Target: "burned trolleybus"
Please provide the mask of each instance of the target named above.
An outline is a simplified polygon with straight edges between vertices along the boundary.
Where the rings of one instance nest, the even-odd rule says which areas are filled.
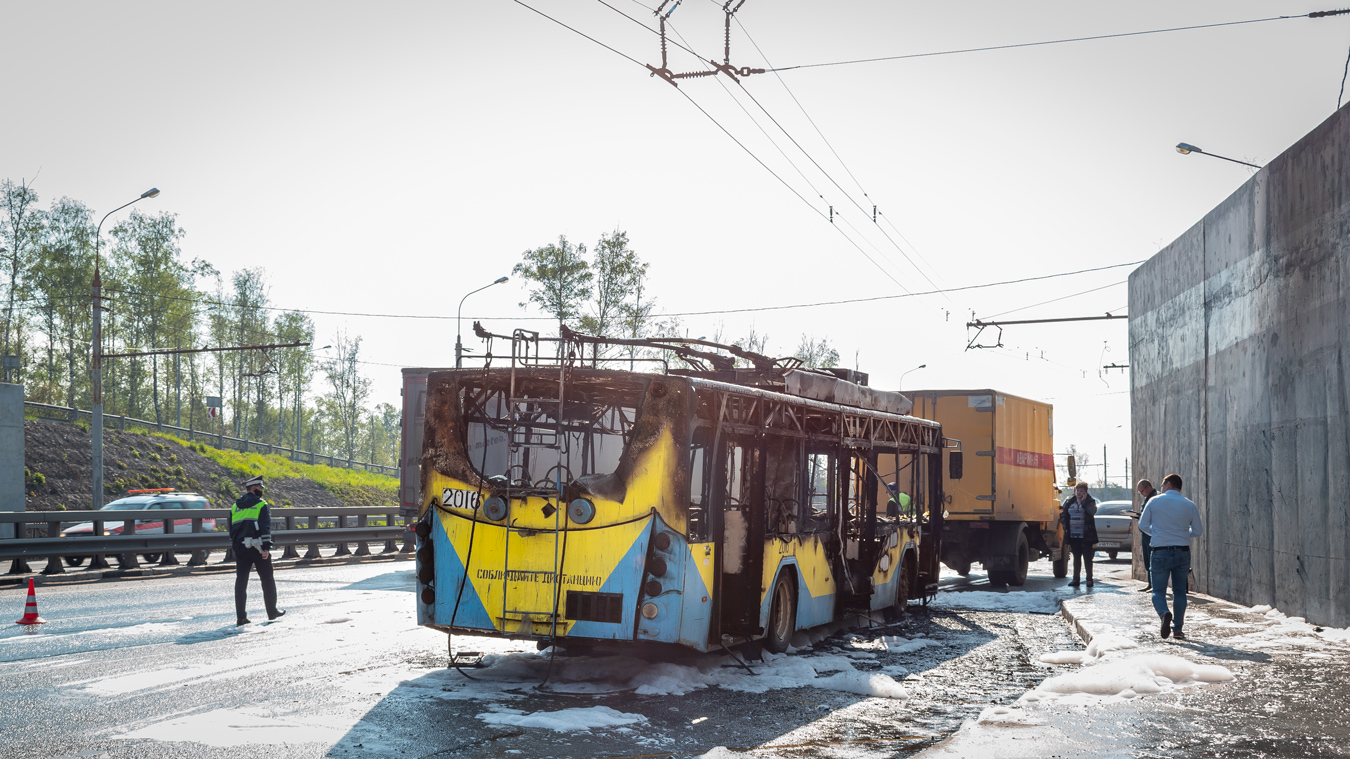
[[[794,631],[837,620],[852,612],[900,613],[908,602],[936,593],[941,530],[944,438],[937,422],[910,417],[906,398],[799,366],[795,359],[774,359],[701,341],[641,342],[680,355],[689,369],[667,368],[663,359],[651,373],[602,368],[595,339],[565,332],[565,359],[539,360],[539,337],[517,330],[509,363],[484,368],[432,371],[427,377],[418,548],[418,623],[451,632],[568,642],[647,641],[674,643],[702,651],[756,638],[772,651],[786,650]],[[721,349],[756,364],[739,369]],[[960,452],[952,452],[952,469],[960,469]]]

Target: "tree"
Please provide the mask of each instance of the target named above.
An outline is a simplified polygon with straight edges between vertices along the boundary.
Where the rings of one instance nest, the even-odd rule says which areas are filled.
[[[527,250],[522,255],[522,261],[513,267],[513,274],[530,282],[529,300],[558,320],[560,329],[568,321],[579,318],[581,305],[589,298],[594,275],[584,257],[586,252],[585,244],[571,245],[564,236],[560,236],[557,245],[550,244],[533,250]]]
[[[308,389],[314,373],[314,361],[312,352],[304,348],[283,348],[277,359],[277,395],[279,407],[279,422],[278,437],[284,445],[299,431],[303,396]],[[299,312],[286,312],[277,317],[275,324],[275,334],[278,343],[312,342],[314,335],[314,324],[308,316]],[[289,415],[280,408],[284,404],[290,406]],[[300,442],[297,438],[292,442],[298,447]],[[287,436],[288,429],[294,432]]]
[[[840,358],[838,351],[830,346],[828,338],[823,338],[816,340],[814,336],[809,337],[803,333],[799,344],[794,354],[795,357],[803,361],[806,366],[814,368],[829,368],[837,366]]]
[[[640,260],[635,251],[629,248],[626,232],[616,230],[611,234],[602,236],[594,248],[590,269],[594,278],[594,297],[591,303],[590,313],[581,317],[580,326],[583,332],[599,336],[609,336],[610,331],[622,327],[625,305],[638,296],[645,281],[648,264]]]
[[[35,208],[39,198],[31,188],[31,184],[21,181],[18,185],[7,179],[0,183],[0,204],[5,216],[0,217],[0,247],[7,248],[0,259],[3,264],[4,273],[8,280],[3,355],[10,355],[11,337],[13,333],[15,301],[34,256],[34,250],[41,228],[41,212]]]
[[[270,300],[264,271],[259,267],[235,272],[232,278],[233,296],[228,305],[231,321],[227,335],[227,344],[237,346],[264,344],[271,341],[267,308]],[[253,395],[260,403],[266,390],[263,378],[267,368],[262,355],[255,351],[238,351],[220,354],[220,360],[230,362],[233,379],[233,426],[236,434],[249,438],[250,407],[255,405]],[[255,439],[262,439],[255,423],[253,431]]]
[[[340,433],[343,457],[350,459],[355,458],[359,426],[363,420],[364,403],[369,396],[371,381],[361,375],[359,368],[359,357],[362,339],[359,335],[353,338],[343,331],[338,331],[333,343],[334,357],[325,362],[323,368],[331,390],[327,398],[326,409],[332,416],[332,420]]]
[[[186,233],[177,225],[176,215],[166,212],[152,216],[133,211],[128,219],[118,224],[112,231],[115,242],[110,255],[115,261],[119,287],[114,288],[115,302],[119,307],[138,347],[143,350],[158,350],[178,347],[185,336],[190,341],[196,323],[195,282],[199,272],[210,270],[202,261],[184,262],[179,242]],[[158,355],[150,357],[150,392],[156,423],[163,423],[162,399],[168,395],[161,395],[161,362]],[[144,358],[120,359],[129,362],[134,374],[129,385],[129,405],[135,411],[139,411],[139,368]]]
[[[77,407],[77,388],[87,388],[88,351],[85,347],[90,340],[89,293],[92,278],[95,228],[92,222],[92,211],[77,201],[65,197],[53,202],[45,216],[33,272],[34,296],[43,312],[43,327],[48,343],[46,372],[50,395],[47,402],[62,403],[57,390],[63,371],[66,385],[64,404]],[[62,360],[58,363],[56,346],[59,341]]]
[[[1090,458],[1088,454],[1082,451],[1074,444],[1070,444],[1067,449],[1067,453],[1069,457],[1073,458],[1077,471],[1076,478],[1081,481],[1087,481],[1087,477],[1084,470],[1090,463]],[[1065,468],[1067,474],[1067,462]]]

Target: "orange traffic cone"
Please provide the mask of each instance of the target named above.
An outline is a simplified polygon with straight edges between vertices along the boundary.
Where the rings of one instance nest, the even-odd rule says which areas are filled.
[[[30,577],[29,580],[27,600],[25,612],[22,618],[16,621],[16,624],[28,625],[43,624],[47,622],[38,615],[36,600],[34,579]]]

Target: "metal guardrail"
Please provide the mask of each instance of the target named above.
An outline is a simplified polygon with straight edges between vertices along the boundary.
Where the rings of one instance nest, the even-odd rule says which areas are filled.
[[[122,570],[138,568],[138,555],[161,566],[179,565],[175,552],[193,553],[188,566],[205,566],[211,550],[225,549],[227,553],[221,564],[234,562],[227,530],[230,509],[166,509],[162,510],[18,512],[0,512],[0,524],[15,524],[14,538],[0,540],[0,560],[11,559],[10,575],[31,572],[27,559],[46,557],[47,563],[41,574],[59,574],[90,556],[90,569],[109,568],[106,557],[114,556]],[[372,556],[369,543],[384,541],[383,554],[413,552],[412,532],[400,524],[399,506],[378,507],[278,508],[272,511],[273,544],[284,548],[281,558],[308,560],[320,558],[320,545],[336,545],[336,556]],[[128,535],[108,535],[106,530],[134,521],[142,530],[147,522],[160,525],[158,532],[141,531]],[[62,526],[92,521],[90,536],[61,537]],[[46,537],[29,537],[29,525],[45,525]],[[308,548],[302,557],[297,549],[300,545]],[[405,541],[401,549],[395,543],[401,537]]]
[[[201,441],[209,443],[218,448],[230,448],[244,452],[287,455],[292,461],[353,469],[361,469],[391,476],[399,476],[399,467],[381,465],[326,455],[204,431],[119,415],[105,415],[105,429],[118,429],[124,431],[131,425],[172,433],[192,442]],[[77,423],[82,420],[87,421],[92,417],[89,411],[67,407],[24,401],[24,408],[43,420]]]

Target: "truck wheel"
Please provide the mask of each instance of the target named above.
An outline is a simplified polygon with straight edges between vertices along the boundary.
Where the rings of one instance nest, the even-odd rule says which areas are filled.
[[[1110,560],[1116,560],[1118,555],[1118,551],[1109,551],[1108,554]]]
[[[1012,573],[1004,570],[990,570],[988,573],[989,584],[994,587],[1004,587],[1008,585],[1010,581]]]
[[[946,562],[949,568],[956,572],[961,576],[964,577],[968,576],[971,570],[971,563],[969,559],[963,559],[959,561],[950,561]]]
[[[796,594],[794,584],[790,581],[791,572],[781,572],[774,588],[772,605],[769,617],[767,635],[763,645],[770,651],[776,653],[784,653],[790,645],[791,638],[795,630],[795,608]]]
[[[1068,570],[1068,559],[1066,555],[1064,558],[1055,559],[1052,563],[1053,573],[1055,578],[1063,578],[1067,576]]]
[[[1024,586],[1027,577],[1030,558],[1030,550],[1029,543],[1024,529],[1018,531],[1018,537],[1016,553],[1016,562],[1014,570],[1008,572],[1009,581],[1012,586]]]
[[[67,566],[74,567],[80,567],[84,562],[86,557],[65,557],[64,560]]]
[[[156,553],[149,553],[145,554],[142,554],[142,558],[145,562],[150,564],[154,564],[158,562],[160,558],[160,554]]]

